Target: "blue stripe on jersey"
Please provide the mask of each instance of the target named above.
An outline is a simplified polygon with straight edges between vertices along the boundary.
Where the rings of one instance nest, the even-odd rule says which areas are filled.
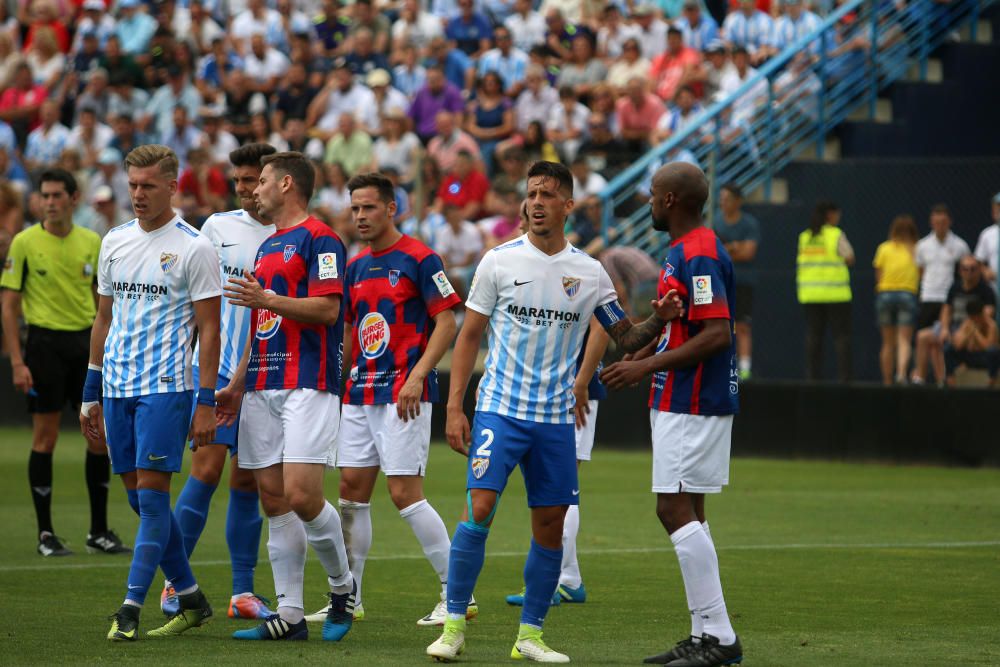
[[[178,222],[176,225],[176,227],[191,236],[197,238],[199,235],[197,231],[185,224]]]
[[[543,373],[535,373],[527,388],[527,399],[522,407],[523,412],[517,413],[518,418],[526,419],[528,414],[536,414],[540,412],[540,397]],[[538,335],[533,358],[530,362],[533,368],[548,368],[545,357],[546,357],[549,327],[542,327]],[[519,358],[524,359],[523,354],[519,353]],[[525,341],[530,337],[524,336]]]

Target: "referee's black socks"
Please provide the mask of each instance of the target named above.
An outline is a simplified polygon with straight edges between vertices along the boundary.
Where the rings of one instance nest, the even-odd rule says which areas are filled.
[[[108,490],[110,479],[110,462],[107,454],[96,454],[88,450],[86,453],[85,472],[90,504],[91,521],[90,534],[97,535],[107,531],[107,510]]]
[[[40,452],[32,450],[29,457],[28,470],[29,483],[36,514],[39,535],[43,532],[53,533],[51,514],[51,506],[53,467],[53,454]]]

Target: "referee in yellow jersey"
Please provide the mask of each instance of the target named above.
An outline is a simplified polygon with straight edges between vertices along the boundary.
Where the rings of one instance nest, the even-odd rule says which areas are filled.
[[[75,178],[62,168],[43,172],[39,187],[44,210],[44,221],[15,235],[0,280],[3,291],[2,326],[11,359],[14,387],[28,395],[28,407],[33,419],[33,439],[27,472],[38,523],[38,553],[44,556],[65,556],[73,554],[55,534],[51,517],[53,454],[58,435],[62,410],[68,402],[78,407],[88,366],[90,330],[96,314],[95,275],[102,240],[96,233],[73,224],[72,215],[80,196]],[[110,467],[106,446],[90,446],[86,454],[85,473],[90,502],[91,524],[86,543],[87,551],[112,554],[132,552],[107,526],[107,504]],[[28,325],[27,341],[22,352],[19,322],[22,314]]]

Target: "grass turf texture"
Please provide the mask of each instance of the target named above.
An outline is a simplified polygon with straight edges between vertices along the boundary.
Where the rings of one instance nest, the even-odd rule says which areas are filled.
[[[709,518],[719,553],[727,604],[751,665],[868,665],[999,664],[1000,648],[996,642],[1000,580],[1000,471],[735,459],[731,487],[709,501]],[[290,645],[231,641],[231,631],[252,625],[224,617],[231,579],[223,529],[228,492],[217,491],[209,522],[193,558],[194,571],[217,612],[211,624],[173,640],[142,639],[134,644],[111,644],[104,637],[125,591],[128,558],[85,554],[88,513],[82,463],[84,447],[78,434],[64,433],[56,451],[53,516],[57,531],[77,553],[72,558],[45,560],[35,554],[35,525],[25,474],[30,434],[25,430],[0,430],[0,485],[8,535],[0,546],[0,606],[8,623],[0,658],[2,664],[274,664],[290,660],[311,664],[430,664],[423,652],[439,631],[414,625],[438,600],[435,578],[408,526],[399,518],[380,480],[373,503],[374,542],[364,577],[365,617],[341,644],[323,643],[316,625],[309,641]],[[593,461],[582,468],[580,563],[589,595],[587,604],[555,607],[548,616],[545,635],[550,644],[581,664],[638,664],[644,656],[659,652],[686,634],[690,625],[676,558],[653,513],[654,497],[649,492],[649,453],[602,450],[598,444]],[[504,595],[518,591],[529,537],[528,516],[519,474],[515,474],[498,513],[476,595],[482,614],[469,625],[464,663],[508,664],[520,611],[504,604]],[[452,531],[463,503],[464,461],[443,444],[432,446],[427,494]],[[111,525],[131,544],[138,519],[129,511],[119,481],[112,480]],[[324,604],[325,580],[311,554],[306,577],[307,614]],[[156,579],[139,626],[142,633],[164,622],[158,608],[160,578]],[[256,581],[260,594],[273,596],[264,530]],[[335,500],[338,474],[330,473],[326,483],[327,497]],[[187,476],[175,478],[174,498]]]

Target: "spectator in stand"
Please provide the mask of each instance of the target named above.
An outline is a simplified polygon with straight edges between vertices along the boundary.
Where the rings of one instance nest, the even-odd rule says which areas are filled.
[[[302,153],[312,162],[322,162],[325,150],[323,142],[318,138],[309,136],[304,120],[292,118],[286,121],[283,130],[280,134],[281,140],[272,143],[279,152],[294,151]],[[272,133],[272,140],[276,134]]]
[[[75,102],[75,117],[78,122],[81,110],[85,108],[93,109],[97,118],[102,121],[110,118],[110,92],[108,72],[102,68],[96,67],[88,72],[85,86]]]
[[[295,35],[302,35],[311,41],[315,36],[315,32],[312,27],[312,23],[308,16],[294,6],[292,0],[276,0],[275,7],[281,19],[280,28],[276,35],[272,45],[287,56],[291,53],[292,43]]]
[[[485,53],[490,47],[493,34],[493,29],[487,17],[479,12],[475,11],[473,0],[457,0],[459,13],[448,21],[445,30],[445,35],[450,40],[461,50],[473,60],[477,59]]]
[[[270,96],[276,92],[279,82],[286,74],[290,66],[290,62],[284,54],[266,42],[263,34],[258,32],[252,34],[250,38],[250,49],[244,59],[244,71],[246,75],[246,82],[251,91]]]
[[[428,68],[436,64],[442,66],[446,79],[450,82],[460,91],[471,90],[475,75],[475,64],[464,51],[455,47],[443,37],[434,37],[427,49],[427,56],[423,64]]]
[[[658,16],[655,9],[650,4],[638,4],[632,12],[632,17],[638,33],[637,37],[641,46],[641,55],[651,62],[663,53],[667,47],[669,25]]]
[[[433,248],[441,257],[448,277],[452,285],[461,297],[465,297],[484,245],[482,235],[476,225],[462,217],[462,208],[453,204],[444,204],[443,215],[447,224],[436,230]]]
[[[122,42],[118,36],[116,27],[116,34],[109,37],[105,45],[99,64],[101,68],[109,72],[109,75],[127,80],[128,84],[134,86],[145,86],[145,75],[141,66],[132,55],[123,51]]]
[[[46,87],[33,83],[30,67],[22,61],[14,67],[9,84],[0,94],[0,120],[9,123],[21,145],[26,141],[28,133],[38,127],[40,120],[40,111],[42,104],[49,96]]]
[[[522,142],[522,147],[527,157],[529,164],[540,160],[544,161],[559,162],[559,158],[558,153],[552,143],[549,139],[545,130],[545,126],[539,121],[533,121],[529,126],[521,138]]]
[[[918,242],[916,249],[916,262],[921,273],[920,304],[917,322],[919,331],[929,327],[939,320],[942,306],[954,281],[957,265],[961,258],[971,252],[967,243],[951,231],[952,222],[950,212],[945,204],[938,204],[931,208],[929,221],[932,232]],[[921,372],[919,377],[925,377],[925,373]]]
[[[15,196],[22,205],[17,210],[23,219],[23,204],[27,195],[31,189],[31,180],[24,168],[17,160],[13,151],[4,146],[0,146],[0,186],[5,185],[9,186],[4,196],[8,200],[4,208],[0,210],[0,223],[6,224],[11,218],[13,206],[8,199]],[[19,226],[13,233],[21,230]],[[3,226],[0,230],[7,228]]]
[[[616,111],[615,112],[616,98],[615,90],[605,82],[595,87],[591,96],[590,106],[592,113],[602,114],[607,120],[608,126],[613,134],[616,134],[619,130]]]
[[[206,10],[204,0],[188,0],[188,13],[190,20],[191,30],[181,35],[197,54],[204,54],[210,51],[215,41],[219,39],[224,39],[225,33],[218,23]],[[103,0],[89,0],[93,2],[103,2]]]
[[[291,119],[306,120],[308,113],[309,106],[320,90],[310,86],[307,80],[308,74],[304,65],[300,63],[292,63],[287,73],[279,85],[277,92],[277,99],[271,114],[271,124],[274,131],[280,132],[285,128],[286,122]]]
[[[720,99],[734,95],[739,89],[757,75],[758,71],[749,65],[749,55],[743,47],[735,47],[732,51],[732,59],[733,69],[729,75],[721,80],[719,94]],[[766,102],[768,95],[767,81],[760,80],[736,100],[732,104],[734,122],[751,121],[754,114],[761,107],[766,108]]]
[[[88,186],[87,199],[92,198],[101,186],[111,187],[117,206],[128,221],[135,217],[131,201],[126,174],[122,168],[123,154],[111,147],[102,151],[98,158],[98,168],[91,178]]]
[[[634,78],[644,78],[650,70],[651,64],[649,60],[641,56],[639,40],[630,37],[622,43],[622,55],[611,65],[606,79],[608,84],[619,94],[624,93],[628,82]]]
[[[740,378],[745,380],[750,378],[752,370],[752,318],[756,275],[755,260],[760,240],[760,224],[756,218],[743,210],[743,192],[736,183],[727,183],[720,188],[719,202],[722,224],[715,225],[715,231],[733,261],[735,276],[735,310],[734,314],[737,358]]]
[[[332,59],[327,57],[320,49],[314,47],[316,41],[311,33],[294,33],[292,37],[291,52],[289,56],[291,62],[302,65],[307,72],[306,81],[308,86],[317,91],[323,87],[328,73],[332,67]]]
[[[567,86],[559,90],[560,104],[552,108],[546,126],[546,135],[552,142],[564,162],[572,163],[580,146],[587,136],[587,123],[590,112],[588,108],[581,103],[571,87]]]
[[[337,133],[327,143],[324,159],[327,164],[336,162],[343,166],[348,179],[355,174],[370,170],[373,161],[372,138],[367,132],[357,126],[354,114],[344,113],[340,117]]]
[[[203,107],[200,112],[203,135],[202,147],[207,150],[210,163],[224,174],[228,174],[230,170],[229,154],[241,146],[233,134],[223,128],[223,119],[221,111],[214,107]]]
[[[81,6],[81,15],[75,24],[76,32],[70,52],[77,53],[82,49],[82,39],[88,33],[92,33],[97,38],[98,48],[103,49],[108,38],[115,33],[115,19],[107,13],[104,0],[84,0]]]
[[[504,26],[498,26],[493,33],[496,47],[488,51],[480,58],[477,71],[479,78],[483,77],[490,72],[494,72],[499,76],[506,94],[512,98],[516,98],[524,88],[524,82],[529,60],[528,55],[523,51],[513,46],[510,30]]]
[[[134,57],[137,63],[147,64],[151,61],[148,52],[153,36],[157,29],[157,21],[144,10],[139,8],[143,3],[139,0],[119,0],[118,9],[120,13],[116,26],[116,36],[120,44],[122,52]],[[102,65],[112,71],[113,69],[102,63]]]
[[[8,32],[0,30],[0,85],[6,86],[13,76],[14,68],[18,63],[23,62],[22,57],[16,47],[15,40]]]
[[[388,52],[391,25],[387,17],[374,9],[372,0],[356,0],[353,5],[353,18],[350,28],[348,43],[345,47],[347,51],[353,50],[353,41],[359,30],[366,28],[372,32],[373,38],[373,50],[379,54]]]
[[[771,35],[769,46],[758,50],[763,52],[762,59],[779,53],[802,38],[816,31],[822,22],[818,16],[803,6],[802,0],[781,0],[785,13],[775,21]],[[810,45],[810,51],[817,53],[821,40],[817,40]]]
[[[570,168],[574,181],[574,197],[579,203],[589,198],[598,198],[608,184],[607,180],[599,174],[592,171],[588,160],[583,155],[579,155],[572,160]]]
[[[222,90],[225,78],[235,69],[244,70],[244,61],[228,43],[224,36],[220,36],[213,39],[209,52],[198,60],[195,77],[195,85],[206,100],[214,98],[218,92]]]
[[[126,114],[113,116],[113,129],[114,135],[107,146],[122,155],[126,155],[133,149],[141,145],[148,143],[152,143],[146,135],[138,131],[132,117]],[[106,153],[102,150],[98,157],[98,162],[101,160],[100,155]]]
[[[482,217],[487,193],[490,188],[489,179],[476,167],[477,159],[473,154],[461,149],[457,154],[452,168],[446,173],[440,186],[433,206],[436,211],[443,213],[446,206],[451,205],[460,208],[460,219],[474,221]]]
[[[383,54],[374,50],[374,34],[369,28],[359,28],[352,38],[352,49],[345,57],[350,70],[355,77],[362,80],[372,72],[379,69],[386,71],[389,67],[389,62]]]
[[[374,95],[367,87],[355,81],[345,59],[339,57],[333,64],[333,70],[329,75],[325,86],[315,97],[308,107],[306,123],[320,139],[327,140],[332,137],[339,121],[340,116],[346,113],[354,114],[359,121],[376,107]]]
[[[703,131],[700,135],[701,144],[712,145],[718,143],[722,152],[719,160],[721,177],[727,180],[738,181],[758,164],[761,158],[756,139],[748,119],[742,117],[734,111],[734,104],[722,109],[720,113],[721,132]]]
[[[674,135],[684,131],[699,115],[704,110],[702,105],[697,101],[693,89],[688,86],[681,86],[676,93],[673,107],[661,116],[654,130],[653,137],[654,144],[659,144]],[[692,134],[691,139],[684,144],[689,147],[695,144],[700,135],[696,132]]]
[[[699,94],[701,85],[697,83],[697,75],[701,62],[701,57],[697,51],[684,45],[682,32],[675,27],[671,27],[668,32],[666,50],[652,60],[648,78],[653,82],[655,93],[663,100],[672,100],[680,85],[692,85]]]
[[[116,203],[112,189],[105,184],[97,188],[91,199],[91,204],[97,213],[97,225],[93,230],[103,237],[111,229],[129,221],[129,218]]]
[[[322,0],[323,12],[315,16],[313,20],[313,28],[326,56],[331,57],[342,55],[351,23],[350,18],[341,13],[341,0]]]
[[[529,166],[526,154],[522,146],[511,146],[497,151],[500,170],[492,180],[493,188],[487,195],[487,205],[490,211],[501,211],[501,202],[493,196],[494,191],[513,190],[519,193],[520,198],[526,196],[526,176]]]
[[[436,117],[436,135],[429,143],[427,149],[428,155],[433,158],[442,173],[450,172],[453,168],[459,152],[466,151],[472,155],[478,163],[481,159],[478,144],[470,135],[459,128],[457,122],[461,116],[448,111],[440,111]]]
[[[925,382],[928,359],[933,367],[937,384],[944,383],[946,376],[944,351],[949,344],[953,343],[953,336],[968,317],[968,304],[974,299],[983,304],[983,314],[990,319],[994,319],[996,312],[996,297],[994,291],[982,278],[982,266],[973,255],[967,254],[959,261],[959,273],[960,279],[949,288],[945,303],[941,307],[939,320],[930,327],[918,331],[915,364],[911,382],[919,386]]]
[[[633,318],[646,316],[651,310],[648,302],[656,296],[660,272],[660,267],[655,260],[642,250],[631,246],[615,246],[601,251],[597,258],[611,279],[617,294],[618,300],[626,314]]]
[[[976,243],[975,256],[983,264],[985,281],[990,282],[996,289],[996,284],[998,272],[998,254],[1000,254],[1000,191],[992,197],[991,204],[992,224],[985,228],[980,234]]]
[[[516,47],[527,54],[534,46],[544,45],[547,29],[545,18],[538,12],[534,10],[532,0],[514,0],[514,11],[504,21],[504,26],[508,29]]]
[[[580,36],[586,37],[593,44],[595,40],[595,36],[592,31],[583,24],[579,24],[567,21],[562,11],[553,7],[544,12],[547,29],[545,43],[551,54],[563,61],[569,61],[572,56],[572,41]]]
[[[966,304],[966,319],[957,329],[952,337],[950,344],[946,345],[944,352],[947,386],[952,387],[956,384],[955,372],[959,366],[983,369],[988,373],[990,389],[995,387],[1000,364],[1000,334],[994,318],[986,314],[983,302],[974,296]]]
[[[496,203],[496,215],[480,220],[478,225],[484,240],[484,250],[488,250],[513,239],[521,235],[519,210],[522,200],[519,191],[506,186],[493,188],[488,198]]]
[[[543,67],[534,64],[528,67],[525,80],[526,86],[524,91],[518,96],[515,108],[515,121],[519,132],[524,133],[532,122],[537,121],[543,123],[547,121],[550,110],[559,102],[558,92],[548,84]]]
[[[770,16],[756,7],[755,0],[739,0],[739,10],[731,11],[726,17],[722,27],[721,36],[728,47],[744,47],[750,55],[751,63],[757,66],[767,58],[774,23]]]
[[[380,136],[382,132],[382,118],[384,114],[393,109],[405,109],[409,104],[409,99],[401,92],[392,86],[390,73],[384,69],[377,69],[370,72],[366,78],[366,84],[371,89],[375,99],[375,107],[366,119],[365,124],[370,133],[374,136]]]
[[[144,126],[149,123],[149,108],[150,94],[143,89],[133,86],[131,80],[125,72],[117,72],[110,76],[109,93],[107,97],[107,115],[115,118],[126,117],[136,125]]]
[[[242,56],[247,56],[251,47],[250,42],[252,37],[259,34],[267,37],[268,44],[273,45],[277,40],[278,34],[281,30],[281,17],[275,9],[267,7],[264,0],[247,0],[245,10],[235,14],[230,26],[229,34],[238,53]]]
[[[383,172],[387,169],[395,169],[399,176],[399,181],[406,187],[411,186],[416,178],[420,149],[420,142],[417,136],[406,129],[406,114],[400,107],[386,111],[382,120],[383,133],[373,145],[373,152],[376,170]]]
[[[711,15],[703,14],[701,6],[698,0],[685,0],[683,7],[683,15],[674,22],[674,26],[682,32],[684,45],[699,52],[705,51],[708,45],[719,37],[719,26]]]
[[[705,57],[695,77],[702,82],[705,100],[716,100],[724,81],[735,75],[735,68],[730,59],[725,45],[719,39],[708,45],[705,52]]]
[[[168,147],[177,155],[180,170],[184,170],[187,166],[187,157],[190,152],[204,144],[204,135],[192,122],[187,110],[183,105],[178,105],[173,108],[172,119],[172,124],[160,137],[159,143]]]
[[[616,102],[616,112],[620,130],[620,136],[626,143],[635,159],[647,150],[651,141],[653,131],[662,115],[666,112],[663,102],[655,95],[649,92],[644,79],[636,77],[628,82],[625,95]]]
[[[597,56],[604,59],[606,65],[612,67],[614,63],[623,56],[625,43],[634,39],[638,51],[638,39],[639,31],[636,26],[624,22],[621,9],[618,5],[612,2],[607,4],[604,8],[600,25],[597,36]]]
[[[70,132],[66,142],[66,148],[76,149],[80,154],[83,166],[89,169],[96,165],[97,158],[101,151],[109,146],[114,136],[114,131],[108,126],[98,121],[97,110],[89,106],[85,106],[79,109],[79,122]]]
[[[26,52],[30,51],[39,32],[47,29],[51,30],[56,40],[57,48],[61,53],[68,53],[71,45],[69,30],[59,17],[59,10],[54,0],[34,0],[29,3],[25,3],[29,8],[31,21],[27,28],[27,33],[24,40],[23,49]]]
[[[97,35],[96,30],[92,28],[82,28],[77,31],[77,35],[81,42],[80,48],[74,50],[68,69],[70,69],[78,75],[85,76],[91,69],[99,66],[100,56],[100,44]]]
[[[212,155],[205,148],[192,148],[188,154],[188,167],[181,172],[178,182],[178,192],[180,196],[180,206],[184,219],[199,229],[207,218],[214,213],[228,209],[228,185],[224,173],[212,164]]]
[[[873,262],[876,281],[876,308],[882,341],[880,353],[880,367],[883,385],[904,384],[907,378],[911,354],[911,346],[918,309],[917,294],[919,286],[919,272],[915,259],[915,247],[918,240],[918,231],[913,218],[907,214],[895,217],[890,227],[888,240],[878,246]]]
[[[163,137],[175,122],[173,112],[175,107],[182,106],[186,109],[188,119],[196,117],[201,105],[201,98],[197,90],[187,78],[183,70],[176,65],[169,65],[165,71],[167,83],[159,87],[151,97],[146,111],[152,118],[151,134]],[[242,81],[243,90],[250,96],[251,91],[247,90],[248,85],[246,81]]]
[[[454,113],[462,113],[465,106],[461,91],[445,78],[444,70],[437,64],[427,69],[427,84],[416,94],[407,114],[412,121],[418,137],[426,144],[434,138],[438,132],[437,119],[442,112],[448,112],[449,116]]]
[[[315,210],[335,231],[340,229],[350,218],[350,194],[346,186],[348,179],[343,166],[337,162],[332,162],[324,165],[319,172],[320,179],[316,182],[322,183],[321,187],[317,188],[310,209]]]
[[[58,160],[69,138],[70,130],[66,126],[59,122],[59,107],[57,102],[53,100],[46,100],[41,104],[40,114],[41,124],[29,134],[24,155],[25,165],[29,171],[54,165]]]
[[[624,142],[611,133],[606,115],[594,113],[588,119],[589,138],[580,147],[578,153],[586,158],[592,170],[610,181],[621,171],[626,168],[632,159],[632,152]]]
[[[410,101],[426,83],[427,69],[418,62],[418,53],[416,47],[410,46],[405,46],[401,49],[399,58],[400,63],[393,68],[393,80],[394,86],[407,96]]]
[[[443,36],[444,30],[442,23],[439,19],[422,9],[420,0],[403,0],[400,16],[391,26],[392,52],[399,53],[405,46],[411,46],[417,49],[424,49],[434,37]]]
[[[608,70],[601,60],[593,56],[593,47],[589,37],[580,35],[574,38],[571,43],[571,58],[562,66],[557,81],[558,88],[570,87],[577,98],[582,101],[587,101],[593,88],[607,78]]]
[[[512,136],[514,125],[512,105],[506,96],[500,76],[497,72],[489,71],[480,79],[476,97],[469,105],[465,117],[464,130],[478,142],[487,176],[492,176],[494,169],[494,155],[498,144]]]

